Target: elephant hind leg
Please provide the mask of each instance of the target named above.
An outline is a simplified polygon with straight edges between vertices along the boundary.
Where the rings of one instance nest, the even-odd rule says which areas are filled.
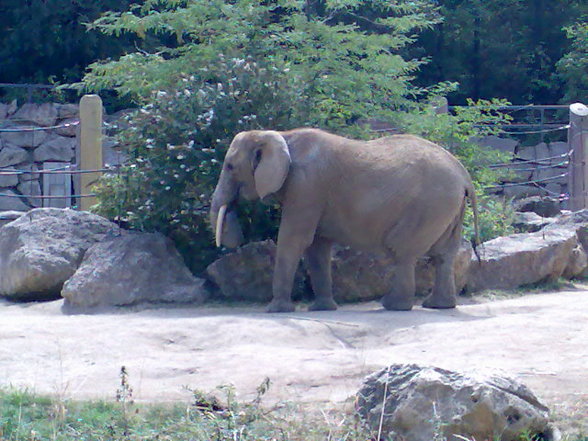
[[[442,257],[439,256],[433,257],[433,263],[435,267],[435,280],[432,292],[423,303],[423,307],[430,308],[444,309],[455,308],[456,304],[456,290],[453,266],[455,255],[448,254]]]
[[[457,297],[455,282],[454,261],[458,251],[461,242],[462,230],[462,225],[465,208],[465,202],[460,212],[455,221],[433,247],[429,253],[435,268],[435,280],[431,295],[424,300],[423,306],[429,308],[447,309],[456,307]]]
[[[397,263],[394,275],[391,282],[391,290],[383,297],[382,302],[383,306],[388,310],[397,310],[406,311],[411,310],[414,304],[415,296],[415,272],[416,258],[410,258]]]

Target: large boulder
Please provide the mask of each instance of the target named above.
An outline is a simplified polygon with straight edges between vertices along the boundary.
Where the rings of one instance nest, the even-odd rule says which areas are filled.
[[[222,257],[207,267],[207,277],[220,288],[220,297],[227,299],[266,302],[272,299],[272,280],[276,250],[276,246],[272,240],[250,243]],[[395,268],[394,261],[388,257],[354,250],[347,247],[334,246],[332,261],[332,280],[333,294],[336,301],[341,302],[366,301],[380,298],[390,291]],[[454,265],[456,286],[459,292],[466,286],[468,270],[471,264],[472,249],[470,244],[464,240],[460,249]],[[426,295],[431,291],[434,281],[434,269],[429,259],[420,259],[416,269],[416,286],[418,295]],[[299,269],[294,283],[293,298],[301,298],[309,288],[303,283],[304,275]]]
[[[80,309],[85,310],[97,307],[133,305],[141,303],[202,303],[207,297],[203,279],[198,279],[191,274],[170,239],[158,233],[127,233],[119,236],[108,238],[91,246],[87,251],[80,266],[70,279],[65,282],[61,294],[65,299],[64,308],[72,310]]]
[[[336,248],[332,260],[332,280],[333,294],[336,301],[341,302],[364,301],[378,299],[391,290],[390,285],[395,269],[393,260],[387,257],[359,251],[345,247],[343,248]]]
[[[396,364],[368,376],[357,396],[357,411],[376,434],[381,430],[380,439],[401,439],[405,441],[422,441],[440,439],[455,441],[466,439],[514,441],[524,437],[552,440],[555,430],[549,425],[548,410],[527,387],[510,378],[478,373],[474,376],[433,367],[425,367],[412,364]]]
[[[335,300],[345,302],[379,299],[390,291],[395,268],[394,262],[392,258],[354,250],[347,248],[336,248],[332,261],[333,292]],[[473,251],[469,242],[463,240],[454,264],[456,291],[461,292],[467,282],[467,276],[472,260]],[[430,258],[422,258],[418,261],[415,273],[416,294],[420,296],[428,295],[432,289],[435,277],[435,271]]]
[[[5,211],[0,211],[0,227],[5,225],[17,219],[21,216],[22,216],[23,212],[19,211],[16,211],[9,210]]]
[[[514,218],[512,226],[520,232],[536,232],[548,225],[555,222],[556,218],[547,217],[542,217],[534,212],[530,211],[528,212],[516,212]]]
[[[559,201],[553,198],[537,196],[532,196],[515,202],[513,208],[519,212],[533,212],[542,217],[549,218],[559,215],[561,212]]]
[[[532,233],[523,233],[497,238],[482,244],[479,248],[481,262],[472,262],[468,284],[468,291],[477,291],[487,289],[509,289],[524,285],[546,281],[552,281],[562,276],[569,262],[573,250],[578,243],[575,230],[564,226],[560,228],[553,228]]]
[[[260,302],[269,302],[272,298],[272,281],[276,252],[276,245],[271,239],[247,244],[230,253],[225,255],[208,266],[206,273],[209,279],[219,287],[219,296],[224,299]],[[303,274],[298,270],[295,281],[293,293],[298,298],[303,290]]]
[[[117,225],[97,215],[67,209],[41,208],[32,210],[14,221],[0,228],[0,295],[12,299],[50,299],[59,297],[64,282],[72,276],[77,269],[87,249],[94,244],[102,240],[109,234],[113,234],[119,230]]]

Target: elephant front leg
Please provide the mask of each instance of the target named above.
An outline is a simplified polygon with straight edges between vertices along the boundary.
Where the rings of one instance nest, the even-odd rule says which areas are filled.
[[[282,220],[278,236],[277,252],[272,284],[273,298],[266,310],[268,312],[291,312],[295,310],[291,297],[292,288],[296,271],[301,258],[305,250],[310,244],[314,235],[314,229],[312,225],[307,225],[307,221],[301,220],[292,216],[287,216],[285,211],[282,216]]]
[[[396,266],[394,275],[391,282],[391,290],[383,297],[382,302],[383,306],[388,310],[395,310],[406,311],[411,310],[414,304],[415,296],[415,271],[416,259],[411,259],[407,261],[399,262]]]
[[[337,310],[337,305],[333,299],[332,286],[331,263],[331,254],[332,242],[326,239],[317,237],[306,251],[305,257],[307,269],[310,276],[313,291],[315,295],[315,301],[308,309],[312,311],[323,310]]]
[[[430,308],[447,309],[456,307],[456,293],[454,269],[454,255],[439,257],[433,257],[433,263],[435,267],[435,281],[432,292],[423,303],[423,307]]]

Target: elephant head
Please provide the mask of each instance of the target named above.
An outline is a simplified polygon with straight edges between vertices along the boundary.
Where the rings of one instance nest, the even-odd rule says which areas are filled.
[[[261,199],[280,190],[287,177],[291,161],[288,145],[280,133],[273,131],[252,131],[239,133],[235,136],[225,157],[218,183],[213,194],[210,212],[210,223],[215,230],[216,246],[238,247],[242,242],[243,237],[234,208],[239,197],[249,200]]]

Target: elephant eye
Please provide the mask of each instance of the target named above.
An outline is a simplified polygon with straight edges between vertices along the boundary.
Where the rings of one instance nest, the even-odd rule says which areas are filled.
[[[230,163],[228,163],[227,166],[226,166],[229,171],[233,170],[234,168],[234,166]]]

